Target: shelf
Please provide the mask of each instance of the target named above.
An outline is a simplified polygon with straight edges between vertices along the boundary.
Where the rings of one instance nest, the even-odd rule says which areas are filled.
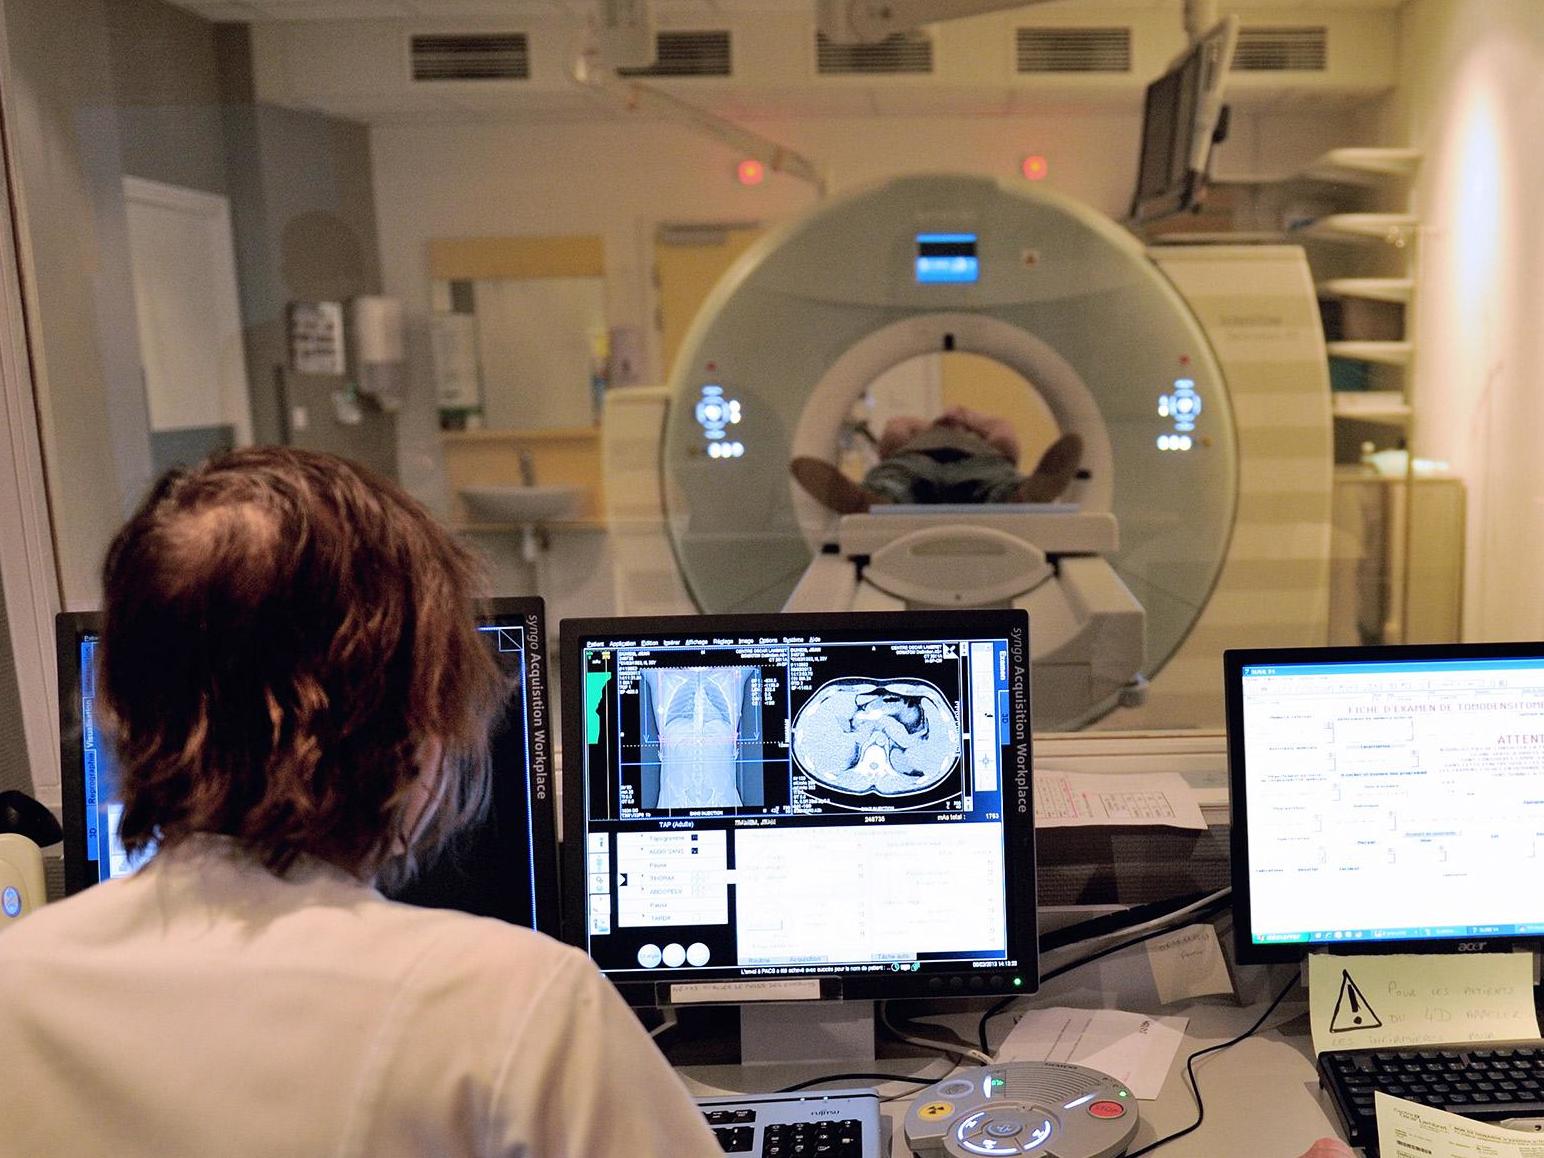
[[[1372,186],[1387,178],[1401,178],[1413,175],[1422,160],[1421,150],[1411,148],[1349,147],[1330,150],[1297,174],[1295,179],[1361,186]]]
[[[1399,246],[1403,246],[1419,225],[1419,218],[1413,214],[1379,213],[1338,213],[1315,219],[1291,231],[1291,236],[1336,241],[1381,241]]]
[[[1407,366],[1413,354],[1413,344],[1405,341],[1331,341],[1326,343],[1327,352],[1330,356],[1399,367]]]
[[[600,427],[592,427],[513,429],[489,429],[462,431],[440,431],[441,443],[452,445],[498,442],[545,443],[599,441]]]
[[[1400,391],[1342,392],[1332,394],[1332,406],[1334,417],[1376,423],[1403,424],[1411,418],[1411,410]]]
[[[1413,291],[1413,280],[1406,278],[1339,278],[1322,281],[1316,287],[1320,297],[1367,300],[1405,305],[1410,301]]]

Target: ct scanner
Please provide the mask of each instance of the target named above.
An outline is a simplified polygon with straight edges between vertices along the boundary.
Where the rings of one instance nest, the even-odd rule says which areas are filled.
[[[901,178],[827,203],[761,238],[717,284],[686,337],[666,391],[614,392],[607,400],[603,450],[619,613],[1018,605],[1030,610],[1035,726],[1070,730],[1115,712],[1119,725],[1213,723],[1218,652],[1229,643],[1322,643],[1327,601],[1331,456],[1328,375],[1313,289],[1301,251],[1288,247],[1185,246],[1151,252],[1099,213],[1051,192],[963,175]],[[840,429],[854,402],[885,371],[922,353],[971,351],[1009,366],[1035,387],[1060,428],[1084,437],[1083,470],[1061,502],[1043,507],[898,507],[836,518],[802,493],[787,472],[797,454],[836,461]]]

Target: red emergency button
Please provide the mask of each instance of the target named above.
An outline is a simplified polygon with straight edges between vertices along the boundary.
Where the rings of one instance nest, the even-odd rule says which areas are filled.
[[[1115,1119],[1124,1116],[1127,1109],[1125,1105],[1119,1102],[1111,1100],[1102,1100],[1089,1103],[1088,1111],[1092,1117],[1103,1119]]]

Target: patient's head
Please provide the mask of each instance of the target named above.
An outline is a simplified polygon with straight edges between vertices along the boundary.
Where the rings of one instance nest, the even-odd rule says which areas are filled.
[[[131,853],[208,832],[236,837],[276,873],[308,853],[365,877],[437,849],[486,793],[486,733],[504,693],[503,680],[474,629],[477,570],[470,556],[423,508],[394,485],[342,459],[290,448],[237,450],[162,479],[113,541],[104,568],[105,619],[99,689],[116,742],[124,806],[119,833]]]

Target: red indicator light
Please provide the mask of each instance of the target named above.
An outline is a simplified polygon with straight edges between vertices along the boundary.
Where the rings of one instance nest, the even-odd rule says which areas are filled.
[[[1021,166],[1021,172],[1026,179],[1032,181],[1044,180],[1048,175],[1048,162],[1045,156],[1035,154],[1024,157]]]
[[[762,162],[754,159],[746,159],[739,162],[736,171],[737,180],[744,186],[755,186],[761,184],[765,178],[765,167]]]

